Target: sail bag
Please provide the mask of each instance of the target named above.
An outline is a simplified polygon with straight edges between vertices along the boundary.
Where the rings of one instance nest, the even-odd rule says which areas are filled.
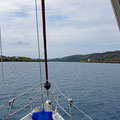
[[[52,113],[53,112],[46,112],[43,108],[41,112],[34,112],[32,115],[32,120],[53,120]]]

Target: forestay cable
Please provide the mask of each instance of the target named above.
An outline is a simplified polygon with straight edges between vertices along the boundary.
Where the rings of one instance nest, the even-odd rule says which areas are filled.
[[[38,21],[38,11],[37,4],[37,0],[35,0],[35,5],[36,19],[36,23],[37,35],[38,49],[39,63],[40,76],[41,88],[41,94],[43,90],[42,87],[42,79],[41,68],[41,64],[40,59],[41,61],[40,52],[40,48],[39,35],[39,29],[38,24],[39,26]],[[42,102],[43,104],[43,93],[41,96]]]

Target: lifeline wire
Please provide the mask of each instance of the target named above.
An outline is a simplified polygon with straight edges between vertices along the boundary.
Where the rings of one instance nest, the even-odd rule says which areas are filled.
[[[42,79],[41,68],[40,55],[40,46],[39,37],[39,33],[38,20],[38,11],[37,4],[37,0],[35,0],[35,5],[36,19],[36,23],[37,35],[38,47],[38,51],[39,61],[39,65],[40,75],[41,89],[41,94],[43,90],[42,89]],[[41,95],[42,103],[43,104],[44,104],[43,101],[43,94]]]

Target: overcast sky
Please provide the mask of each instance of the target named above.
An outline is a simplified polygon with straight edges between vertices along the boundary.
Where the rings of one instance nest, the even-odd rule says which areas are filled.
[[[47,33],[47,42],[48,54],[48,58],[53,58],[60,57],[77,54],[84,54],[107,51],[118,50],[120,49],[120,35],[115,18],[111,5],[110,0],[46,0],[46,11]],[[21,56],[38,57],[37,50],[36,28],[35,23],[35,19],[34,0],[0,0],[0,24],[2,31],[3,54],[9,56]],[[43,58],[43,50],[41,18],[41,11],[40,0],[38,4],[39,8],[39,17],[40,37],[41,55]]]

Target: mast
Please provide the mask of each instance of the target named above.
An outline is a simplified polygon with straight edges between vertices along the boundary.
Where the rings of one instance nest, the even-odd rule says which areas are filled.
[[[118,25],[120,31],[120,0],[111,0],[112,6],[114,11],[114,15],[115,14]]]
[[[47,92],[51,86],[51,85],[48,81],[48,71],[47,58],[47,47],[46,34],[46,27],[45,14],[45,0],[41,0],[42,13],[42,17],[43,29],[43,37],[44,47],[44,51],[45,63],[45,67],[46,79],[46,83],[44,85],[45,89],[46,87]],[[48,94],[47,93],[47,95],[48,95]]]

